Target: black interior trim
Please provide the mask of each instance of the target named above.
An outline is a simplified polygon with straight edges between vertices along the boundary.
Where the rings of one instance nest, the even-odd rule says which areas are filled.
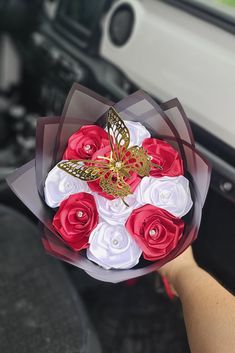
[[[223,14],[218,11],[203,4],[200,4],[193,1],[189,2],[186,0],[164,0],[165,3],[168,3],[193,15],[201,19],[211,23],[217,26],[230,33],[235,34],[235,19],[231,16],[224,14]]]
[[[89,45],[92,38],[95,34],[101,17],[107,4],[107,0],[100,0],[96,16],[96,21],[93,23],[91,28],[87,28],[82,24],[71,19],[66,13],[69,4],[69,0],[64,0],[66,1],[60,2],[56,17],[55,26],[61,30],[61,32],[68,32],[76,38],[77,43],[81,48],[85,48]]]
[[[221,140],[216,136],[206,130],[191,120],[190,121],[191,126],[195,140],[196,141],[197,141],[204,147],[210,151],[214,153],[219,157],[231,165],[235,167],[235,149]]]

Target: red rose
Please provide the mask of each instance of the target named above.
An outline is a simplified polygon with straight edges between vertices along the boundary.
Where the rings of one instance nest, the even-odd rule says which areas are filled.
[[[88,182],[88,185],[92,191],[98,193],[99,195],[111,200],[115,199],[115,197],[104,192],[103,191],[100,185],[100,181],[98,178],[97,180],[90,182]],[[125,182],[130,185],[132,193],[134,191],[138,185],[140,183],[141,179],[137,174],[133,172],[129,178],[124,178]],[[92,159],[94,160],[98,158],[98,156],[110,157],[111,149],[110,145],[109,145],[104,148],[98,151],[93,155]]]
[[[168,176],[173,176],[171,177],[182,175],[184,174],[183,167],[183,162],[178,152],[171,146],[167,143],[161,140],[153,138],[148,138],[144,140],[142,145],[147,152],[152,158],[152,162],[162,167],[162,169],[157,168],[152,166],[150,173],[151,176],[155,177]]]
[[[62,202],[58,211],[55,215],[53,221],[53,225],[58,232],[61,236],[71,248],[77,251],[88,247],[88,238],[91,232],[96,226],[98,222],[98,214],[94,197],[90,194],[83,192],[74,194],[67,199]]]
[[[155,261],[166,257],[176,246],[182,235],[184,223],[181,219],[172,215],[168,212],[160,208],[147,204],[137,209],[133,210],[126,223],[126,228],[131,235],[139,245],[143,252],[143,256],[146,260]]]
[[[100,127],[95,125],[87,125],[82,127],[69,138],[68,145],[64,153],[63,158],[65,160],[72,160],[91,159],[94,153],[98,150],[108,145],[109,145],[109,140],[108,135],[106,131]]]

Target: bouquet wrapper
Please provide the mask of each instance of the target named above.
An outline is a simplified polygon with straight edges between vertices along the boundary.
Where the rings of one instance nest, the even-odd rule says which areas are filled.
[[[150,96],[140,90],[115,104],[105,98],[82,86],[75,83],[72,87],[67,98],[61,117],[46,117],[38,119],[36,134],[36,154],[35,159],[22,166],[7,178],[7,182],[13,191],[38,219],[41,225],[40,230],[43,245],[46,252],[83,270],[96,279],[115,283],[145,275],[159,268],[180,254],[196,239],[200,225],[202,210],[208,190],[210,181],[211,167],[195,147],[195,143],[189,122],[178,99],[171,100],[159,106]],[[93,263],[80,253],[74,251],[68,247],[54,229],[52,225],[53,211],[45,204],[43,190],[46,177],[55,164],[61,160],[69,137],[83,125],[97,124],[104,127],[107,111],[110,106],[114,107],[124,120],[138,121],[148,129],[152,137],[163,139],[174,147],[179,152],[184,164],[184,169],[189,177],[191,185],[191,192],[194,204],[185,226],[183,235],[175,249],[165,258],[146,266],[125,270],[106,270]]]

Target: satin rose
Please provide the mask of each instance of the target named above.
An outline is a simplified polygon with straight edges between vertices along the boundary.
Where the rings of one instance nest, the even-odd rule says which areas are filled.
[[[133,238],[139,245],[143,252],[143,256],[146,260],[155,261],[165,257],[175,248],[182,236],[184,227],[184,223],[181,219],[174,216],[162,209],[151,205],[145,205],[133,211],[126,223],[126,228]]]
[[[45,182],[44,193],[45,197],[45,201],[49,207],[55,208],[59,206],[63,200],[67,199],[71,195],[80,192],[91,192],[86,182],[82,181],[59,168],[59,167],[55,166],[48,174]]]
[[[114,227],[106,222],[101,222],[92,232],[89,238],[89,242],[90,246],[87,250],[87,258],[96,263],[106,269],[128,269],[133,267],[138,264],[142,252],[137,244],[129,235],[123,225],[117,225]]]
[[[188,213],[191,208],[193,204],[191,197],[189,186],[189,181],[183,176],[179,176],[177,177],[163,177],[159,178],[149,177],[144,177],[139,185],[136,193],[136,197],[138,201],[141,205],[147,204],[151,204],[158,207],[162,208],[166,210],[172,214],[177,217],[182,217]]]
[[[171,146],[167,142],[154,138],[146,138],[142,144],[143,148],[147,151],[148,155],[152,157],[152,162],[162,167],[162,169],[157,168],[152,166],[150,173],[151,176],[155,177],[168,176],[172,177],[182,175],[184,174],[183,166],[183,162],[178,152]]]
[[[73,249],[77,251],[88,247],[88,239],[90,234],[95,227],[98,223],[99,218],[94,197],[90,194],[83,192],[72,195],[66,200],[62,202],[59,209],[55,215],[53,219],[53,226],[69,246]]]
[[[145,139],[150,137],[151,136],[149,132],[141,123],[137,122],[130,121],[126,120],[123,120],[123,121],[128,129],[129,131],[130,136],[130,140],[129,147],[138,145],[139,147]],[[105,130],[107,131],[107,127]]]
[[[91,159],[94,153],[105,146],[109,145],[109,140],[107,132],[102,128],[98,126],[94,125],[86,125],[83,126],[69,138],[67,147],[63,155],[63,159],[72,160]]]
[[[120,224],[124,224],[134,208],[137,208],[139,205],[134,195],[129,195],[125,198],[125,202],[129,205],[127,206],[125,205],[123,201],[119,198],[112,200],[108,200],[105,198],[96,194],[95,197],[96,202],[99,213],[101,219],[112,225]]]
[[[91,182],[87,182],[92,192],[94,192],[103,197],[110,200],[114,200],[116,198],[115,197],[111,195],[104,192],[100,185],[100,178],[96,180]],[[128,178],[124,178],[125,182],[130,185],[131,191],[131,192],[135,192],[134,191],[138,185],[140,183],[141,179],[135,172],[132,172],[130,177]],[[92,159],[94,160],[98,158],[100,156],[109,157],[111,152],[111,148],[110,146],[106,146],[106,147],[98,151],[94,154]]]
[[[142,124],[138,122],[128,121],[124,120],[124,122],[129,131],[130,135],[130,140],[129,147],[134,146],[141,146],[142,143],[145,139],[150,137],[151,136],[149,132]]]

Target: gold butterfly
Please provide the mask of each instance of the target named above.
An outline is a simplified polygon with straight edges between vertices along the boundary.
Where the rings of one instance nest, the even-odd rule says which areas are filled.
[[[129,130],[114,108],[110,107],[108,111],[107,123],[107,130],[109,138],[111,151],[109,157],[102,156],[98,156],[96,160],[72,160],[58,163],[58,167],[75,177],[87,182],[88,182],[100,179],[99,185],[106,194],[121,198],[126,205],[124,198],[128,195],[132,193],[130,186],[126,181],[131,177],[132,173],[137,173],[140,177],[149,176],[151,165],[151,158],[144,149],[143,147],[135,146],[129,148],[130,138]],[[162,169],[157,165],[153,165],[156,167]]]

